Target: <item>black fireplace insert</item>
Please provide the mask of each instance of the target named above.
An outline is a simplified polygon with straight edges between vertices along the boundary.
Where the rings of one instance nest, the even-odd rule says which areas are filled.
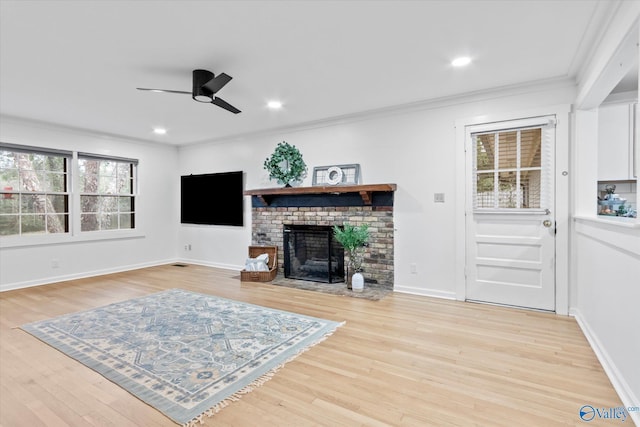
[[[336,241],[333,235],[333,230],[331,226],[298,225],[284,225],[284,273],[287,278],[329,283],[344,282],[344,249],[341,244]]]

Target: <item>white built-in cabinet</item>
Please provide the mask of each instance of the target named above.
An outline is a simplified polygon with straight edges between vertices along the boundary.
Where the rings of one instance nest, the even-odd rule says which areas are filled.
[[[598,111],[598,181],[614,181],[635,179],[634,156],[635,110],[637,103],[626,102],[601,105]]]

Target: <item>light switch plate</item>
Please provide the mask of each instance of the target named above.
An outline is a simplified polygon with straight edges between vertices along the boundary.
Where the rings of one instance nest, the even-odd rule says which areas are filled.
[[[434,202],[437,203],[444,203],[445,201],[445,194],[443,193],[434,193]]]

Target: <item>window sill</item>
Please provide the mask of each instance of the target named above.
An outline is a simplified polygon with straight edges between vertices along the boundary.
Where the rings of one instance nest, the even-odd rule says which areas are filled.
[[[11,248],[35,246],[57,245],[96,241],[126,239],[144,238],[146,236],[139,230],[114,230],[110,231],[84,232],[78,235],[64,234],[36,235],[13,237],[0,237],[0,249]]]
[[[640,220],[637,218],[620,217],[606,216],[597,216],[575,215],[574,219],[581,222],[587,222],[597,224],[608,225],[612,225],[623,228],[630,229],[640,229]]]

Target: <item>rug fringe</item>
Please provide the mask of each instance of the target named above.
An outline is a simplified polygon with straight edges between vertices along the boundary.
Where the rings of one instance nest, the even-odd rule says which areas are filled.
[[[275,374],[289,362],[316,345],[322,342],[332,335],[339,327],[343,326],[346,322],[341,322],[335,329],[325,334],[312,344],[302,349],[282,363],[254,380],[248,385],[239,390],[218,403],[214,406],[210,408],[188,422],[183,424],[182,427],[195,427],[199,424],[203,424],[206,418],[212,417],[233,402],[239,401],[242,396],[251,392],[257,387],[261,386],[274,377]]]

